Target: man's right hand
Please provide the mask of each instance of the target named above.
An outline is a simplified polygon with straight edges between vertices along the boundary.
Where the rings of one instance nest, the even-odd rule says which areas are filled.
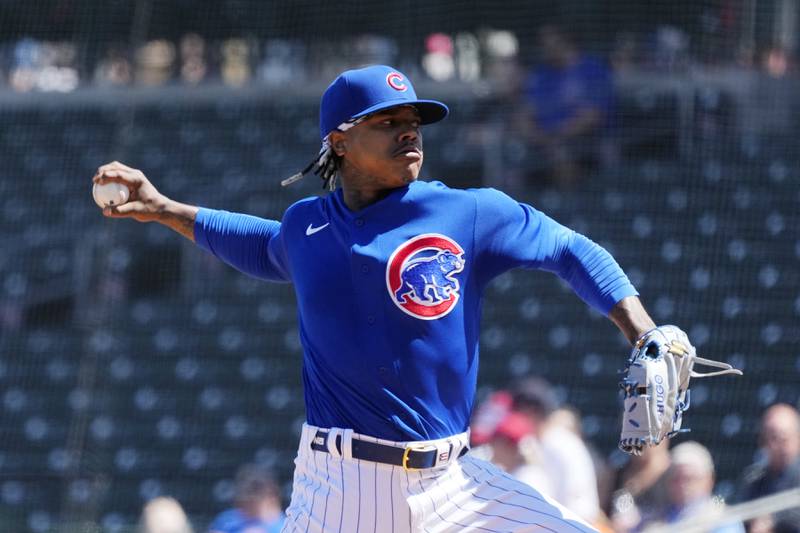
[[[159,192],[150,182],[142,172],[115,161],[99,167],[96,174],[92,179],[94,183],[101,184],[115,182],[127,186],[130,191],[129,201],[119,206],[105,207],[103,211],[104,216],[111,218],[132,218],[140,222],[158,222],[174,230],[194,242],[194,223],[198,208],[171,200]]]
[[[127,166],[119,162],[115,161],[98,168],[97,172],[92,179],[94,183],[101,184],[115,182],[127,186],[130,191],[129,201],[122,205],[103,208],[103,214],[108,217],[115,218],[133,218],[138,221],[143,222],[158,221],[165,210],[170,200],[155,188],[141,171]]]

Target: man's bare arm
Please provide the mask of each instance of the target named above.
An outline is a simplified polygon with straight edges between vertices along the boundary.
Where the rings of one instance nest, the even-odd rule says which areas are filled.
[[[199,209],[198,207],[180,203],[170,200],[161,213],[161,216],[155,220],[165,226],[173,230],[194,242],[194,225],[197,213]]]
[[[632,344],[644,333],[656,327],[655,324],[641,303],[638,297],[634,296],[629,296],[619,301],[611,310],[608,316]]]

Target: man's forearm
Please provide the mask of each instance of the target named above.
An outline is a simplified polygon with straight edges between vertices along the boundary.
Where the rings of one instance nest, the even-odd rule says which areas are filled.
[[[644,333],[656,327],[655,324],[641,303],[638,297],[634,296],[630,296],[622,299],[611,309],[608,316],[632,344]]]
[[[170,200],[167,200],[156,221],[166,226],[194,242],[194,225],[197,213],[200,208]]]

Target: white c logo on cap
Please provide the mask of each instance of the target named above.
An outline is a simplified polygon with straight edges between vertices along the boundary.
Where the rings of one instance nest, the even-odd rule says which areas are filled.
[[[407,85],[403,82],[404,78],[400,73],[396,72],[392,72],[387,75],[386,80],[389,86],[398,91],[402,92],[407,90]]]

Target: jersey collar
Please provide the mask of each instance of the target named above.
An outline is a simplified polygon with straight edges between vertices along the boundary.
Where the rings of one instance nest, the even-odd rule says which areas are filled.
[[[358,211],[352,211],[345,203],[343,197],[343,191],[342,187],[337,188],[333,194],[329,195],[336,209],[342,217],[348,220],[365,217],[375,213],[384,211],[391,206],[407,196],[410,192],[412,183],[404,186],[393,189],[387,196],[368,206]]]

